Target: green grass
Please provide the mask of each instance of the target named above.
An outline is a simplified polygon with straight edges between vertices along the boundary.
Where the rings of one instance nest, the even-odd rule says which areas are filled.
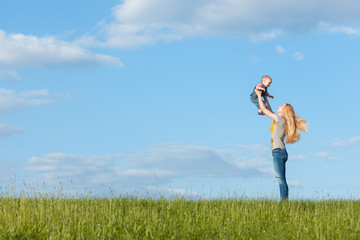
[[[335,200],[309,201],[305,200],[282,202],[272,200],[260,199],[249,200],[245,199],[194,200],[175,197],[171,199],[166,198],[152,199],[128,197],[90,197],[74,198],[49,196],[21,197],[1,196],[0,201],[0,239],[360,239],[360,201],[350,200]]]

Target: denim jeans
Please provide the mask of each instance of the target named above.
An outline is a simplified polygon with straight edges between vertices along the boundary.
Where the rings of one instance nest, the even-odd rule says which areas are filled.
[[[288,154],[286,150],[287,149],[283,149],[277,148],[273,150],[272,149],[272,153],[276,177],[278,179],[280,191],[280,196],[282,200],[284,200],[288,199],[288,187],[285,175],[286,170],[285,169],[285,165],[288,158]]]
[[[259,108],[260,110],[260,106],[257,95],[256,94],[256,99],[254,96],[250,96],[250,99],[252,103],[254,103],[258,110]],[[262,97],[262,100],[264,104],[265,108],[266,107],[264,99]]]

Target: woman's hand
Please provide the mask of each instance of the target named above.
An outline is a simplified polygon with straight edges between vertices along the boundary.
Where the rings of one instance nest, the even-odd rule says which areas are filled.
[[[262,91],[255,89],[255,92],[258,96],[262,94],[261,93]]]

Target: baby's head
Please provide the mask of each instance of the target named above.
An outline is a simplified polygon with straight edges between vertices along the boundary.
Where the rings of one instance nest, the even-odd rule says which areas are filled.
[[[261,82],[267,87],[269,87],[271,85],[272,81],[271,77],[267,75],[265,77],[264,75],[261,79]]]

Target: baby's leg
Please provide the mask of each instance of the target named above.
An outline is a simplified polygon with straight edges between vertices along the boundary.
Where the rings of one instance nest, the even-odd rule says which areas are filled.
[[[264,113],[260,110],[260,106],[257,98],[252,98],[250,97],[252,103],[256,106],[258,110],[258,114],[260,115],[264,115]]]

